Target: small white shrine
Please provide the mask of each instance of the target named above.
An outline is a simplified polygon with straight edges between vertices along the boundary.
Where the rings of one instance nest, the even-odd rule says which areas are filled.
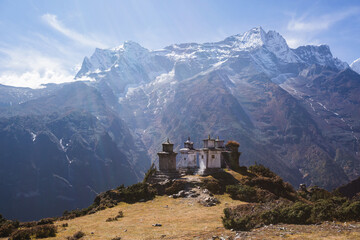
[[[221,168],[222,162],[222,152],[226,151],[224,147],[224,140],[219,140],[219,137],[216,139],[211,138],[209,134],[208,139],[203,139],[203,146],[204,147],[199,150],[199,167],[200,169]]]

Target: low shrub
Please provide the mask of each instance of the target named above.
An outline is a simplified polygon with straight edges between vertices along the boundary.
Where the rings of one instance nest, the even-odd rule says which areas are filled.
[[[150,179],[152,175],[153,177],[154,173],[155,175],[156,169],[155,163],[152,163],[151,167],[149,169],[145,174],[143,181],[143,183],[147,183]]]
[[[314,187],[310,187],[308,191],[308,195],[306,199],[307,199],[314,202],[318,200],[324,199],[328,199],[334,196],[331,193],[324,189],[320,188],[316,186],[312,186]]]
[[[278,197],[281,197],[286,198],[294,202],[297,198],[296,193],[292,186],[289,184],[285,182],[278,176],[276,176],[272,178],[260,176],[256,177],[255,177],[247,179],[244,183],[246,185],[259,188],[264,189],[272,193]]]
[[[211,193],[215,194],[219,194],[223,193],[223,188],[220,183],[217,180],[205,179],[203,181],[203,186],[206,190],[207,188]]]
[[[237,172],[243,175],[247,175],[248,174],[248,170],[246,166],[240,166],[237,168]]]
[[[267,225],[272,224],[276,224],[280,222],[281,216],[280,210],[277,208],[274,209],[270,211],[265,211],[260,214],[260,218],[263,223]]]
[[[227,209],[224,209],[224,214],[226,216],[222,218],[223,224],[226,229],[234,229],[243,231],[247,231],[253,228],[255,225],[251,215],[241,217],[237,218],[233,218],[231,215],[231,212],[229,208],[225,208]]]
[[[52,224],[45,224],[43,225],[39,225],[29,228],[25,228],[19,229],[13,232],[10,237],[11,240],[25,240],[33,238],[37,238],[35,239],[42,238],[55,237],[57,232],[57,227]]]
[[[41,238],[56,237],[57,227],[51,224],[46,224],[44,225],[39,225],[35,227],[32,228],[32,232],[35,236],[35,238]]]
[[[0,237],[7,237],[11,235],[19,226],[19,222],[17,221],[12,221],[4,220],[0,225]]]
[[[156,194],[156,191],[148,186],[148,184],[140,183],[138,183],[123,189],[120,193],[121,202],[122,201],[129,203],[133,203],[137,202],[141,200],[149,200],[154,198]]]
[[[227,142],[225,146],[227,148],[225,149],[231,150],[235,150],[236,152],[240,145],[237,141],[236,141],[231,140]]]
[[[350,202],[343,198],[335,197],[327,200],[323,199],[319,200],[312,204],[301,202],[296,202],[290,205],[286,203],[277,206],[275,205],[272,206],[264,204],[250,205],[233,208],[228,208],[224,209],[224,217],[222,218],[224,227],[229,229],[248,230],[257,225],[266,224],[265,225],[282,223],[287,224],[310,224],[325,221],[360,221],[360,201],[356,201]]]
[[[37,223],[37,225],[53,224],[54,224],[54,219],[52,218],[46,218],[39,220]]]
[[[147,183],[139,183],[126,187],[122,185],[115,189],[107,191],[98,195],[94,200],[93,204],[87,208],[83,209],[79,209],[71,211],[65,211],[61,219],[71,219],[89,214],[92,214],[100,210],[103,210],[107,208],[111,208],[115,206],[120,202],[133,203],[140,202],[138,201],[142,200],[146,201],[154,198],[156,194],[156,190]]]
[[[108,222],[117,221],[118,219],[123,217],[123,212],[121,211],[119,211],[117,216],[116,216],[112,218],[109,218],[105,221]]]
[[[106,219],[106,222],[110,222],[117,221],[117,219],[116,218],[112,218],[110,217]]]
[[[360,201],[348,202],[347,200],[342,206],[339,211],[339,215],[342,220],[347,221],[359,221],[360,219]]]
[[[33,236],[32,230],[28,228],[29,229],[21,229],[17,230],[11,234],[10,239],[13,240],[27,240],[31,239],[32,234]]]
[[[255,164],[249,167],[248,170],[251,172],[264,177],[272,178],[278,176],[274,173],[268,168],[260,164],[255,163]]]
[[[226,187],[226,192],[229,193],[231,198],[238,200],[250,202],[258,202],[257,192],[255,188],[245,185],[229,185],[227,186]]]
[[[312,208],[311,219],[310,221],[313,222],[330,221],[334,220],[339,217],[337,213],[336,213],[338,206],[335,202],[330,199],[326,200],[322,199],[315,202]]]
[[[311,223],[310,220],[311,213],[312,209],[312,206],[308,204],[301,202],[296,202],[291,206],[279,209],[280,214],[278,222],[290,224],[307,224]]]
[[[121,211],[119,211],[117,216],[115,217],[118,218],[123,218],[124,216],[123,212]]]
[[[221,172],[217,172],[210,174],[211,178],[206,178],[202,180],[203,184],[204,184],[204,188],[206,188],[215,194],[222,194],[227,191],[226,190],[226,186],[231,185],[235,185],[239,183],[240,182],[236,179],[235,179],[233,175],[225,171]]]
[[[85,233],[81,232],[83,231],[79,231],[77,232],[71,237],[67,237],[68,240],[75,240],[80,239],[85,236]]]
[[[165,194],[170,195],[175,194],[184,189],[185,187],[186,182],[185,181],[177,180],[178,181],[174,181],[171,185],[172,186],[167,187],[165,190]]]

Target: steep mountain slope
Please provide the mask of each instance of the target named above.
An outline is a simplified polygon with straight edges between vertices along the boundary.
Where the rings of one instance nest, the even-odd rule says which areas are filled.
[[[48,95],[60,88],[61,88],[61,85],[49,84],[45,88],[41,89],[37,89],[25,88],[15,87],[0,85],[0,116],[12,116],[18,114],[12,112],[12,109],[19,104],[44,96]]]
[[[23,220],[31,220],[54,215],[60,215],[65,210],[88,206],[98,192],[113,188],[122,183],[128,185],[142,179],[143,173],[149,166],[150,161],[142,144],[129,130],[126,125],[117,114],[109,110],[97,90],[82,83],[67,84],[53,94],[13,106],[11,112],[17,116],[0,118],[0,173],[2,180],[0,186],[0,196],[2,200],[0,207],[0,211],[3,215]]]
[[[323,135],[328,139],[328,146],[332,146],[332,155],[337,163],[342,167],[348,176],[353,179],[360,175],[360,154],[360,144],[359,140],[360,136],[360,112],[359,108],[360,100],[360,75],[349,69],[338,72],[335,68],[313,65],[299,73],[299,75],[293,78],[288,78],[281,86],[299,100],[312,116],[321,130]]]
[[[283,37],[274,31],[266,32],[259,26],[245,33],[229,37],[220,42],[199,44],[195,43],[175,44],[158,51],[149,51],[134,43],[126,43],[118,48],[107,50],[97,50],[91,58],[85,58],[82,69],[77,76],[95,78],[94,86],[108,85],[114,96],[118,97],[120,106],[115,106],[132,129],[139,134],[147,147],[152,158],[156,160],[156,154],[162,141],[169,136],[180,148],[181,142],[190,134],[197,147],[201,147],[201,139],[209,133],[240,141],[243,153],[241,161],[247,165],[256,161],[261,162],[269,166],[294,185],[303,182],[333,188],[356,176],[358,172],[350,173],[345,165],[354,164],[357,160],[346,156],[348,142],[342,142],[335,146],[325,129],[304,103],[294,95],[284,84],[287,80],[295,78],[312,66],[331,68],[337,73],[349,68],[347,64],[333,57],[328,46],[305,46],[294,49],[288,47]],[[344,103],[352,100],[347,94],[338,104],[345,107]],[[346,87],[352,88],[356,81],[351,81]],[[114,81],[123,87],[113,88]],[[358,115],[348,117],[356,122]],[[343,134],[337,131],[335,138]],[[105,65],[100,65],[99,60],[106,58],[102,61]],[[351,157],[356,152],[352,149]],[[329,85],[331,81],[323,84]]]

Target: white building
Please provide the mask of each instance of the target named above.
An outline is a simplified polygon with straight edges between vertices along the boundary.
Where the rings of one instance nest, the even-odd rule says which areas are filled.
[[[219,136],[217,139],[212,139],[209,134],[208,140],[207,138],[203,140],[204,146],[199,151],[199,168],[202,169],[206,169],[221,168],[222,162],[222,152],[225,151],[224,146],[224,142],[223,140],[219,140]]]
[[[193,148],[194,143],[190,141],[190,136],[187,141],[184,142],[184,148],[182,148],[180,149],[181,157],[179,162],[178,167],[183,168],[197,168],[197,153],[196,149]]]

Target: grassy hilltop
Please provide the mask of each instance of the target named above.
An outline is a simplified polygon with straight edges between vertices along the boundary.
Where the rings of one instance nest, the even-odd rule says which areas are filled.
[[[254,239],[276,239],[282,237],[295,239],[360,239],[360,223],[355,222],[360,220],[360,201],[355,197],[351,200],[343,197],[337,192],[332,193],[316,187],[295,191],[291,185],[285,182],[278,176],[262,165],[255,165],[248,168],[243,167],[234,170],[226,170],[207,176],[184,176],[180,179],[151,184],[144,182],[127,187],[121,186],[98,195],[91,206],[85,209],[66,212],[62,217],[42,220],[38,222],[24,223],[9,221],[4,219],[0,220],[0,236],[12,239],[25,239],[45,237],[49,239],[107,239],[111,240],[126,239],[245,239],[250,237]]]

